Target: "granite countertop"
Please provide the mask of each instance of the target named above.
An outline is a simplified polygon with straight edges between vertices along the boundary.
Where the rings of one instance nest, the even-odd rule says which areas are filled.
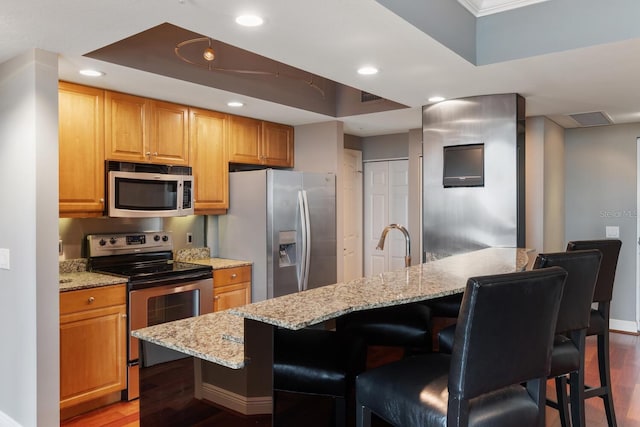
[[[244,368],[244,319],[226,310],[153,326],[133,331],[132,336],[224,366],[234,369]]]
[[[327,286],[243,306],[225,311],[153,326],[132,332],[133,336],[225,366],[238,369],[244,366],[244,334],[243,317],[290,329],[300,329],[354,311],[399,304],[439,297],[462,292],[469,277],[518,271],[524,269],[528,263],[528,250],[509,248],[489,248],[465,254],[457,255],[396,271]]]
[[[464,291],[468,277],[514,272],[524,269],[529,262],[527,249],[503,248],[488,248],[468,253],[456,255],[403,269],[374,276],[317,288],[231,309],[234,314],[272,325],[296,330],[334,318],[350,312],[419,301],[428,299],[441,297]]]
[[[87,261],[84,257],[78,259],[66,260],[59,262],[59,288],[61,292],[105,286],[124,283],[128,280],[126,278],[105,274],[95,273],[87,271]]]
[[[59,262],[59,284],[61,292],[105,286],[127,282],[127,278],[106,274],[87,271],[87,258],[77,258],[79,259],[64,260]],[[252,265],[251,261],[235,260],[220,258],[210,258],[210,252],[209,248],[195,248],[189,249],[178,250],[175,255],[176,261],[190,262],[196,264],[209,265],[215,270],[248,265]]]

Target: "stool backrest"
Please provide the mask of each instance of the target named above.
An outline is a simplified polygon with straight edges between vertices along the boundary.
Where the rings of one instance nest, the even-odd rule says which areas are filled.
[[[491,391],[537,378],[545,378],[549,374],[551,351],[558,310],[567,273],[558,267],[532,271],[470,278],[467,283],[456,328],[448,383],[449,405],[462,406],[470,399]]]
[[[567,245],[567,251],[594,249],[600,250],[602,254],[602,258],[593,298],[593,302],[607,302],[611,301],[617,265],[622,242],[617,239],[608,239],[604,240],[590,240],[570,241]]]
[[[599,250],[581,250],[577,251],[540,254],[536,258],[533,269],[538,269],[555,266],[563,268],[568,274],[558,315],[556,334],[585,329],[589,326],[590,310],[602,255]]]

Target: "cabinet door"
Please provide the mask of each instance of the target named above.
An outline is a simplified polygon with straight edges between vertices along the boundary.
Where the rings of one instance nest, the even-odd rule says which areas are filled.
[[[104,90],[61,82],[59,86],[59,205],[60,217],[82,217],[101,216],[104,209]]]
[[[118,305],[109,307],[62,315],[60,321],[60,408],[62,409],[124,389],[126,385],[126,305]]]
[[[154,163],[158,163],[176,165],[189,165],[189,120],[188,107],[181,105],[159,101],[150,101],[150,121],[149,138],[150,146],[149,148],[150,156],[149,160]]]
[[[262,164],[260,149],[261,127],[261,122],[258,120],[237,116],[230,116],[229,121],[229,162],[249,164]]]
[[[249,265],[214,270],[214,311],[219,311],[251,303],[251,287],[252,267]]]
[[[190,112],[190,118],[189,122],[190,130],[191,162],[195,188],[195,214],[218,213],[214,211],[228,209],[228,172],[227,149],[227,124],[228,118],[226,114],[192,108]]]
[[[249,304],[251,301],[250,296],[251,282],[240,283],[240,284],[224,286],[218,289],[214,287],[214,312],[220,311]]]
[[[142,162],[149,160],[151,153],[148,148],[146,125],[147,127],[148,101],[144,98],[115,92],[105,91],[105,124],[106,146],[105,156],[107,160],[118,160],[134,162]]]
[[[270,166],[293,167],[294,159],[293,127],[269,122],[263,122],[262,127],[261,152],[263,163]]]

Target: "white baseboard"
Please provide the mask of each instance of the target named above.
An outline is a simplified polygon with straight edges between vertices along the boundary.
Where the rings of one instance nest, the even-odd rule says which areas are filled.
[[[20,427],[22,426],[13,419],[1,411],[0,412],[0,426],[5,427]]]
[[[610,330],[625,332],[632,333],[638,333],[638,326],[636,322],[613,319],[610,319]]]
[[[202,398],[240,413],[246,415],[271,414],[272,410],[272,400],[271,396],[249,397],[234,393],[227,390],[208,383],[202,383],[201,392]]]

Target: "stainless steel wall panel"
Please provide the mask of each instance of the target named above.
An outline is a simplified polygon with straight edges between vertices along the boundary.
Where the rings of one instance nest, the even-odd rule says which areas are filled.
[[[506,246],[513,247],[524,244],[523,215],[523,204],[524,154],[524,99],[515,94],[481,96],[447,101],[423,107],[423,259],[427,260],[491,246]],[[484,187],[443,187],[443,146],[484,143]]]

